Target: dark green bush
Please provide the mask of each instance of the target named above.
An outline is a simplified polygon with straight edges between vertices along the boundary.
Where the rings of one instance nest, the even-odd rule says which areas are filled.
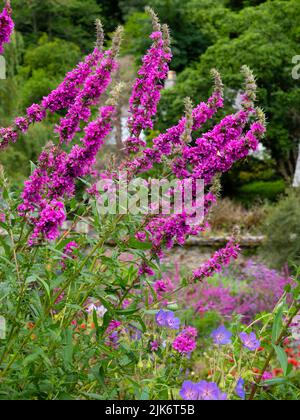
[[[276,201],[280,195],[284,193],[286,186],[284,180],[277,180],[275,181],[258,181],[247,184],[239,188],[237,194],[241,201],[246,204],[250,204],[256,201],[263,201],[268,200],[272,202]]]
[[[266,219],[264,227],[264,232],[267,237],[266,241],[263,247],[263,252],[267,259],[275,266],[280,268],[288,262],[291,268],[295,264],[300,264],[300,190],[290,191],[287,196],[280,200],[276,206],[269,209],[269,214]]]

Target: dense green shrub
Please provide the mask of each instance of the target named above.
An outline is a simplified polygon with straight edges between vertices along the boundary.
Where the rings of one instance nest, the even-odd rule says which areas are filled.
[[[268,216],[264,228],[267,238],[263,250],[266,256],[274,265],[279,267],[283,265],[288,261],[291,265],[300,263],[300,192],[296,190],[297,191],[292,191],[277,204],[276,207],[270,207]]]
[[[275,181],[258,181],[247,184],[239,188],[238,193],[240,200],[246,204],[250,204],[256,201],[263,201],[265,200],[274,201],[278,198],[280,194],[284,193],[286,186],[284,180],[277,180]]]

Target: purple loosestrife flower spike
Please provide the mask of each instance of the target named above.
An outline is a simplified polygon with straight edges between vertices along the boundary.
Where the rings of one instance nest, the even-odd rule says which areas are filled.
[[[232,333],[225,328],[224,326],[220,326],[218,329],[214,330],[212,334],[211,335],[215,344],[221,346],[231,344],[231,341]]]
[[[153,140],[153,146],[142,151],[143,155],[144,156],[136,158],[132,161],[126,162],[125,168],[131,175],[131,177],[140,172],[144,172],[152,168],[155,163],[160,163],[165,156],[170,156],[172,153],[174,148],[178,148],[181,144],[181,137],[185,129],[186,120],[184,116],[176,126],[171,127],[166,133],[160,135]],[[212,96],[208,99],[207,103],[202,102],[194,109],[192,115],[194,123],[193,127],[193,131],[200,129],[207,120],[213,117],[219,108],[223,108],[222,85],[223,87],[219,73],[214,72],[215,86]],[[189,176],[189,172],[183,171],[182,176],[184,177]]]
[[[245,381],[241,378],[239,378],[239,379],[236,386],[235,391],[236,395],[244,401],[246,396],[244,387]]]
[[[10,1],[7,0],[4,8],[0,15],[0,54],[2,54],[4,50],[4,44],[9,42],[14,28],[14,23],[11,17],[12,13],[11,4],[10,6]]]
[[[159,19],[157,15],[151,7],[147,6],[145,8],[145,12],[151,17],[152,21],[153,30],[156,32],[160,32],[161,30],[161,25]]]
[[[182,399],[185,400],[198,400],[199,392],[199,387],[197,383],[194,383],[190,381],[184,381],[182,385],[182,387],[179,393]]]
[[[141,132],[146,129],[153,129],[152,117],[157,113],[157,106],[161,96],[160,92],[162,88],[162,81],[166,79],[169,68],[168,64],[171,59],[170,43],[167,28],[162,29],[158,19],[152,9],[147,8],[152,18],[154,32],[149,36],[154,42],[143,59],[142,65],[138,72],[138,77],[134,84],[132,94],[129,101],[130,105],[129,111],[128,126],[130,132],[130,136],[126,141],[126,153],[138,153],[142,145],[145,146],[145,142],[140,139]]]
[[[257,338],[255,333],[251,332],[250,334],[243,332],[241,333],[240,334],[240,338],[244,346],[245,347],[251,351],[256,351],[260,346],[260,342]]]
[[[42,121],[46,116],[46,111],[53,113],[64,109],[68,109],[74,102],[81,89],[86,80],[94,70],[95,66],[98,66],[104,55],[96,48],[93,53],[87,56],[84,61],[79,63],[72,71],[67,73],[62,83],[47,96],[43,98],[41,104],[34,104],[27,109],[27,115],[24,117],[17,117],[14,122],[14,126],[0,129],[0,137],[2,140],[0,143],[0,148],[6,147],[9,143],[13,143],[17,141],[20,132],[25,133],[29,130],[30,125]]]
[[[77,178],[90,174],[96,161],[96,155],[103,144],[105,138],[112,128],[111,121],[115,114],[115,108],[112,106],[105,106],[100,109],[97,120],[91,122],[85,129],[85,136],[81,139],[82,147],[78,145],[73,146],[69,154],[62,151],[50,143],[44,150],[39,159],[39,164],[25,185],[22,196],[23,202],[19,207],[19,211],[20,215],[26,217],[30,223],[35,226],[34,234],[30,241],[32,243],[41,236],[49,240],[55,239],[59,234],[59,229],[64,220],[63,218],[57,219],[56,228],[53,235],[45,234],[45,230],[40,223],[40,219],[44,210],[52,200],[63,202],[64,198],[73,196],[75,192],[75,182]]]
[[[213,276],[216,272],[220,272],[224,266],[228,266],[232,259],[237,259],[240,249],[238,243],[237,245],[233,239],[229,241],[225,248],[219,250],[215,253],[211,259],[206,262],[197,270],[193,272],[194,280],[202,280],[205,278]]]
[[[180,140],[184,143],[189,144],[192,140],[193,122],[194,124],[193,117],[193,104],[190,98],[188,97],[187,97],[184,102],[185,106],[185,126],[183,134],[181,136]]]
[[[100,19],[96,19],[95,26],[96,24],[96,48],[101,52],[102,52],[104,44],[104,31],[102,23]]]
[[[59,125],[56,127],[56,131],[60,134],[60,143],[69,143],[75,136],[76,132],[80,131],[80,122],[83,121],[87,122],[91,115],[91,106],[96,105],[100,98],[107,88],[111,81],[111,74],[117,67],[117,63],[115,59],[119,51],[122,38],[123,29],[122,27],[118,27],[114,36],[111,50],[105,53],[101,62],[93,74],[90,75],[85,81],[83,88],[77,96],[73,104],[69,109],[66,117],[62,118]]]
[[[249,67],[245,65],[243,65],[241,71],[244,76],[245,80],[245,93],[243,97],[242,106],[246,109],[252,109],[254,108],[254,104],[256,100],[256,96],[257,86],[255,78],[253,73]]]

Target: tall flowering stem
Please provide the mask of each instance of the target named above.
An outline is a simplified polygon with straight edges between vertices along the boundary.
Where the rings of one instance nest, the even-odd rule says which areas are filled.
[[[64,197],[73,197],[75,190],[75,183],[78,178],[90,174],[95,163],[97,154],[103,144],[105,138],[112,128],[112,120],[115,114],[116,109],[114,105],[109,105],[101,108],[99,112],[99,117],[85,128],[85,137],[81,140],[82,146],[74,145],[69,154],[62,151],[51,143],[43,152],[40,157],[38,166],[25,184],[24,190],[22,196],[23,202],[19,207],[20,214],[28,219],[30,223],[34,225],[34,232],[30,239],[32,245],[38,238],[42,238],[52,240],[56,239],[59,234],[59,230],[66,217],[64,211]],[[50,233],[45,228],[47,217],[50,217],[51,228]]]
[[[48,95],[44,97],[40,104],[32,104],[27,110],[25,116],[19,117],[16,118],[13,125],[9,127],[0,129],[0,149],[4,148],[10,143],[15,143],[18,139],[20,133],[26,133],[31,125],[42,121],[46,118],[48,110],[51,113],[67,109],[73,104],[87,78],[94,72],[95,67],[99,65],[103,57],[103,41],[104,37],[101,22],[99,21],[97,25],[97,40],[96,47],[92,53],[85,57],[84,61],[80,62],[72,71],[67,73],[62,83]]]
[[[212,276],[216,273],[221,271],[224,267],[228,266],[232,259],[237,259],[240,250],[239,246],[234,239],[228,242],[226,246],[222,249],[215,252],[215,254],[198,269],[193,272],[193,281],[200,281],[204,279]]]
[[[5,4],[5,6],[0,15],[0,54],[3,54],[4,50],[4,44],[9,42],[14,28],[14,23],[11,16],[12,15],[12,11],[11,7],[10,2],[11,1],[7,0]]]
[[[56,127],[56,131],[60,134],[60,143],[69,143],[75,136],[76,132],[80,131],[80,122],[82,121],[87,122],[91,115],[91,106],[96,105],[98,102],[101,96],[106,90],[111,81],[111,74],[117,67],[116,57],[119,51],[122,38],[123,28],[119,27],[116,32],[111,50],[106,52],[101,62],[93,74],[90,75],[86,80],[82,89],[77,96],[74,103],[69,108],[66,117],[62,118],[59,125]]]
[[[135,159],[127,164],[129,171],[138,172],[143,172],[152,167],[154,163],[161,163],[163,158],[171,168],[177,179],[183,179],[190,178],[195,180],[203,179],[206,188],[211,185],[220,174],[229,170],[236,161],[245,158],[251,150],[256,150],[260,139],[265,131],[265,123],[262,112],[254,108],[256,84],[253,76],[249,68],[245,67],[241,70],[245,77],[245,91],[242,102],[242,109],[235,114],[226,117],[210,131],[206,133],[196,141],[196,146],[190,145],[192,131],[199,128],[205,121],[215,113],[217,107],[222,106],[222,100],[223,86],[219,74],[214,69],[213,74],[216,81],[216,87],[208,106],[202,104],[193,111],[190,100],[186,100],[186,114],[176,127],[171,128],[167,133],[159,136],[153,141],[153,147],[143,150],[144,157]],[[175,243],[183,245],[187,237],[191,235],[196,235],[205,230],[207,226],[206,221],[195,226],[191,221],[190,214],[182,213],[182,214],[151,216],[144,228],[153,246],[152,253],[158,257],[162,256],[162,246],[166,245],[170,249]],[[219,260],[224,259],[232,250],[232,256],[236,258],[238,247],[231,244],[214,257],[203,270],[207,273],[213,272]],[[214,194],[210,193],[204,197],[204,214],[207,215],[209,210],[215,199]],[[144,232],[139,232],[140,237]]]
[[[142,151],[142,156],[139,156],[127,162],[124,166],[132,177],[136,174],[141,172],[145,172],[153,167],[154,164],[161,163],[163,158],[166,156],[170,156],[181,147],[186,144],[182,140],[186,127],[187,121],[186,116],[181,119],[177,125],[172,127],[166,131],[166,133],[161,134],[153,140],[152,146],[147,148]],[[212,96],[208,99],[207,103],[203,102],[193,109],[191,117],[193,120],[193,124],[192,131],[199,130],[208,120],[212,118],[219,108],[223,108],[223,86],[220,75],[216,70],[211,71],[215,81],[215,87]]]
[[[167,77],[169,68],[169,63],[172,57],[170,46],[170,39],[167,25],[161,26],[157,17],[151,8],[146,8],[152,19],[154,32],[149,36],[153,43],[151,47],[143,59],[143,63],[138,73],[138,77],[134,84],[130,101],[128,124],[130,135],[126,142],[126,149],[127,153],[137,153],[145,143],[140,139],[141,131],[153,128],[152,118],[157,113],[157,106],[160,99],[163,82]]]

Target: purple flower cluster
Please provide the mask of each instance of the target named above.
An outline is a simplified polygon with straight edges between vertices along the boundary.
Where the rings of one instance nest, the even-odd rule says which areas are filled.
[[[64,221],[66,220],[66,216],[63,203],[56,200],[52,200],[44,206],[40,213],[40,217],[36,223],[32,234],[30,239],[30,243],[34,243],[35,240],[41,235],[47,240],[51,241],[57,238],[59,234],[59,229]]]
[[[57,147],[50,145],[49,150],[44,150],[40,157],[38,166],[34,171],[30,178],[26,181],[22,196],[23,202],[19,207],[20,214],[28,218],[31,223],[35,226],[34,234],[30,241],[32,243],[41,236],[47,239],[55,240],[59,234],[59,229],[66,217],[56,218],[56,228],[51,236],[45,235],[45,231],[41,229],[40,219],[45,208],[50,206],[49,202],[55,200],[59,200],[63,206],[64,197],[72,197],[75,190],[75,181],[80,177],[88,175],[91,171],[95,162],[96,156],[103,143],[105,138],[111,129],[111,121],[115,112],[115,107],[111,106],[107,106],[100,109],[100,114],[97,120],[90,123],[85,129],[85,135],[81,142],[83,146],[81,147],[77,145],[73,146],[69,154],[63,152]]]
[[[168,311],[160,310],[156,315],[156,322],[158,326],[167,328],[175,330],[178,330],[180,326],[180,322],[179,318],[176,318],[174,313],[172,311]]]
[[[137,153],[141,146],[145,146],[145,143],[139,138],[142,130],[153,128],[152,117],[157,113],[157,106],[160,99],[160,92],[163,86],[162,82],[166,79],[169,69],[168,64],[171,60],[172,56],[169,47],[169,41],[168,36],[164,36],[159,23],[155,22],[154,24],[156,31],[151,34],[150,39],[154,41],[151,47],[143,59],[143,64],[138,72],[138,76],[133,87],[132,94],[129,102],[130,104],[128,123],[131,136],[126,140],[126,149],[127,153]]]
[[[196,383],[189,381],[185,381],[182,386],[180,392],[180,396],[185,400],[227,400],[227,395],[220,390],[217,384],[213,382],[201,381]]]
[[[3,54],[4,48],[4,44],[9,42],[14,28],[14,23],[11,17],[12,11],[10,4],[11,3],[7,0],[4,8],[0,15],[0,54]]]
[[[156,293],[157,297],[157,298],[160,302],[161,300],[163,305],[167,305],[168,301],[164,299],[164,295],[169,293],[173,291],[175,287],[171,280],[168,276],[164,276],[161,280],[157,280],[153,285],[153,288]]]
[[[150,347],[152,352],[154,352],[158,351],[159,347],[159,343],[155,340],[151,342],[150,343]]]
[[[79,63],[72,71],[68,73],[61,84],[47,96],[43,98],[41,104],[33,104],[27,109],[25,117],[17,117],[14,122],[15,126],[0,129],[0,135],[1,139],[0,148],[4,148],[10,143],[15,143],[17,140],[20,132],[26,133],[32,124],[40,122],[45,119],[47,114],[46,111],[50,111],[52,113],[69,108],[74,102],[86,80],[94,71],[95,67],[99,65],[103,57],[103,53],[98,49],[96,48],[93,53],[87,56],[84,61]]]
[[[238,277],[242,287],[236,298],[236,312],[243,315],[243,322],[250,323],[257,314],[263,312],[272,312],[275,306],[282,295],[286,286],[289,284],[293,284],[293,280],[287,275],[269,268],[263,264],[248,259],[247,262],[239,269]],[[291,301],[291,296],[288,296],[288,301]]]
[[[247,156],[249,151],[257,148],[259,140],[265,132],[264,122],[261,111],[254,109],[253,101],[256,87],[253,75],[248,68],[244,68],[246,83],[246,90],[242,104],[243,109],[237,113],[226,117],[210,131],[196,141],[196,146],[191,146],[186,143],[184,134],[189,122],[192,132],[214,114],[217,108],[223,105],[222,96],[222,86],[219,76],[215,72],[216,84],[216,89],[209,103],[193,110],[188,109],[185,117],[177,125],[153,140],[153,146],[142,151],[143,156],[126,163],[126,168],[132,174],[146,171],[152,168],[155,163],[162,163],[162,157],[169,157],[171,170],[178,179],[186,178],[203,179],[208,186],[217,174],[228,171],[234,162]],[[196,235],[206,227],[193,224],[189,221],[191,215],[184,212],[180,214],[173,214],[169,216],[153,216],[144,229],[149,235],[149,239],[153,245],[153,252],[158,258],[162,256],[161,247],[164,243],[170,249],[176,241],[181,246],[189,235]],[[213,259],[195,273],[195,277],[201,278],[212,274],[231,259],[237,257],[238,245],[229,243],[227,247],[215,255]],[[205,215],[211,206],[205,203]],[[247,125],[251,122],[250,129],[246,130]],[[258,120],[251,123],[253,118]]]
[[[170,156],[185,145],[182,141],[182,136],[185,130],[187,118],[183,117],[176,126],[172,127],[165,132],[154,139],[152,147],[147,148],[142,151],[142,156],[134,158],[125,164],[125,169],[133,176],[137,173],[146,171],[153,168],[154,163],[161,163],[164,156]],[[214,72],[215,81],[215,89],[211,97],[209,98],[207,103],[202,102],[197,107],[193,109],[192,114],[193,123],[192,130],[195,131],[200,129],[208,120],[212,118],[219,108],[223,108],[222,85],[218,72]]]
[[[237,259],[240,249],[238,244],[236,244],[234,240],[231,240],[223,249],[216,251],[212,258],[206,262],[197,270],[193,272],[194,280],[202,280],[205,278],[213,276],[216,272],[220,272],[223,268],[223,267],[228,266],[232,259]]]
[[[95,71],[85,81],[83,88],[76,97],[74,102],[68,109],[67,115],[61,119],[60,124],[56,127],[56,131],[60,134],[60,143],[69,143],[80,129],[80,121],[88,122],[91,115],[91,106],[96,105],[100,97],[106,90],[111,80],[111,73],[118,67],[112,50],[105,53],[104,57]]]
[[[84,61],[79,63],[72,71],[68,73],[62,83],[46,97],[44,97],[41,104],[44,109],[48,110],[53,113],[63,109],[68,109],[73,103],[80,91],[85,82],[90,75],[94,71],[95,67],[99,65],[103,57],[103,53],[96,47],[92,53],[85,57]]]
[[[47,109],[51,112],[66,108],[67,112],[55,129],[60,135],[60,146],[48,145],[40,157],[38,166],[25,185],[22,204],[18,210],[34,227],[31,243],[41,238],[54,239],[59,235],[59,228],[66,217],[64,209],[64,199],[74,195],[76,178],[91,174],[97,153],[105,137],[111,129],[111,122],[115,110],[114,106],[101,108],[100,117],[85,128],[85,136],[81,141],[83,146],[75,145],[70,152],[62,151],[61,145],[69,143],[83,126],[87,124],[91,116],[91,107],[97,105],[101,96],[106,90],[112,79],[112,73],[117,67],[116,57],[119,49],[122,31],[119,27],[116,32],[111,49],[103,53],[99,42],[93,53],[68,74],[62,84],[39,104],[34,104],[28,108],[26,117],[18,117],[15,121],[15,126],[0,130],[1,146],[17,140],[18,132],[27,132],[29,125],[44,120]],[[121,169],[129,170],[129,178],[140,172],[144,172],[163,161],[171,172],[180,180],[188,177],[195,183],[198,178],[204,179],[208,191],[204,198],[204,213],[207,214],[215,199],[210,187],[215,176],[230,169],[234,162],[248,155],[249,151],[255,149],[265,130],[261,111],[254,109],[256,84],[253,75],[246,66],[243,70],[246,81],[245,91],[242,102],[242,110],[225,118],[211,130],[196,141],[196,146],[190,146],[191,132],[197,130],[223,106],[223,85],[219,74],[214,70],[215,89],[208,101],[193,108],[191,101],[187,100],[185,116],[180,120],[177,126],[171,128],[153,140],[152,146],[143,150],[140,155],[125,162]],[[166,26],[161,26],[155,14],[150,10],[154,28],[151,37],[153,44],[145,56],[130,98],[130,113],[128,124],[130,131],[131,144],[135,152],[139,151],[141,143],[140,136],[142,130],[152,128],[152,119],[156,112],[163,80],[166,78],[171,57],[169,34]],[[183,245],[188,236],[198,234],[207,228],[208,223],[202,220],[197,224],[191,222],[191,214],[185,210],[181,214],[155,215],[147,220],[143,232],[136,233],[139,240],[149,239],[152,244],[152,255],[161,258],[163,245],[170,249],[175,243]],[[237,257],[238,245],[232,241],[225,248],[214,255],[212,259],[194,273],[194,279],[198,280],[211,275],[232,259]],[[139,275],[154,275],[153,269],[144,261],[139,268]]]
[[[154,276],[155,274],[155,272],[153,270],[146,262],[142,262],[142,263],[139,268],[138,273],[139,276],[147,275],[150,276]]]
[[[230,319],[233,313],[242,315],[242,322],[248,325],[252,322],[256,315],[263,312],[272,312],[276,304],[283,293],[286,285],[293,284],[293,281],[288,275],[269,268],[263,264],[254,261],[250,259],[223,270],[217,277],[218,285],[215,285],[215,280],[202,282],[194,287],[184,294],[183,298],[187,301],[189,305],[195,307],[195,312],[201,315],[209,311],[215,311],[225,318]],[[233,278],[235,283],[231,286],[223,286],[223,278]],[[288,294],[287,298],[289,303],[293,297]]]
[[[181,354],[189,354],[196,349],[197,344],[196,339],[197,335],[197,331],[195,328],[191,327],[186,327],[175,339],[172,344],[173,349]]]

